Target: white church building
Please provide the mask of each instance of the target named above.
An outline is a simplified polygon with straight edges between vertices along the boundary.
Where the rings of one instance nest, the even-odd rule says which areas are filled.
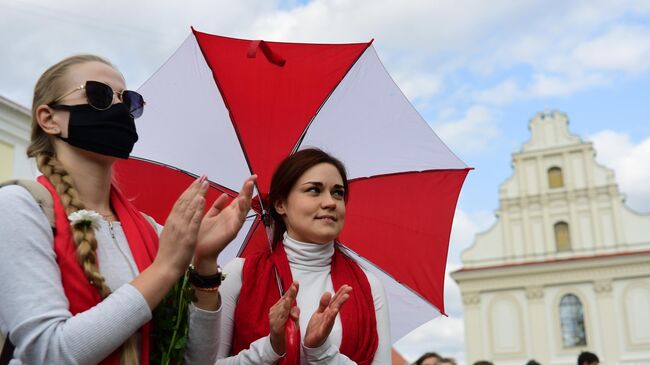
[[[33,179],[36,175],[36,169],[33,161],[29,160],[25,153],[30,138],[31,116],[30,110],[6,98],[0,96],[0,182],[13,178],[22,178]]]
[[[512,157],[513,174],[499,188],[499,204],[496,223],[486,231],[478,234],[473,245],[462,253],[463,267],[451,275],[461,289],[464,307],[466,360],[469,365],[478,360],[490,360],[499,365],[522,365],[532,358],[544,365],[574,365],[581,350],[595,352],[604,364],[650,364],[650,215],[636,213],[626,206],[612,170],[597,164],[592,143],[584,141],[569,132],[567,115],[554,111],[536,114],[530,121],[531,138]]]

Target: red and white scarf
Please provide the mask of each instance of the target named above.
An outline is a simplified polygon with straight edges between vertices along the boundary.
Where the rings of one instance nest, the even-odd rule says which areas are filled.
[[[101,298],[97,289],[90,284],[76,258],[76,249],[72,237],[72,233],[65,209],[54,187],[48,179],[41,175],[36,179],[52,194],[55,218],[55,227],[54,248],[57,262],[61,272],[61,278],[64,291],[69,303],[69,311],[74,315],[86,311],[101,302]],[[117,188],[111,186],[110,197],[110,202],[117,215],[122,226],[135,262],[140,272],[147,268],[153,262],[158,249],[158,236],[152,226],[142,215],[120,192]],[[150,323],[146,323],[140,330],[141,334],[141,365],[149,364],[149,343]],[[106,365],[120,365],[120,351],[115,351],[99,364]]]
[[[282,243],[278,244],[273,252],[264,252],[246,258],[242,274],[242,286],[235,311],[233,341],[231,353],[236,354],[249,347],[252,342],[269,334],[270,328],[268,315],[270,307],[280,299],[274,270],[278,272],[285,292],[289,287],[293,280],[286,252]],[[341,308],[340,315],[342,326],[342,339],[339,351],[358,364],[363,365],[371,364],[378,346],[378,340],[374,302],[369,282],[365,274],[356,262],[336,248],[331,261],[331,278],[335,292],[344,284],[352,286],[351,296]],[[298,365],[299,357],[287,356],[279,363],[287,365]],[[299,352],[299,348],[286,348],[287,354]],[[300,346],[299,340],[293,345]],[[287,363],[288,358],[294,363]]]

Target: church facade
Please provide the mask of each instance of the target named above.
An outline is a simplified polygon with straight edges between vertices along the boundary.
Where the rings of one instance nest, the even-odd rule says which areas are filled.
[[[625,206],[623,196],[618,188],[613,171],[596,163],[593,143],[584,141],[569,132],[567,115],[556,111],[536,114],[530,121],[531,138],[512,157],[513,175],[499,186],[499,204],[496,223],[486,231],[478,234],[473,245],[462,253],[463,267],[451,275],[459,285],[463,297],[467,364],[485,358],[499,364],[524,364],[532,358],[543,364],[562,365],[576,364],[577,355],[582,351],[596,352],[602,363],[650,364],[650,215],[636,213]]]

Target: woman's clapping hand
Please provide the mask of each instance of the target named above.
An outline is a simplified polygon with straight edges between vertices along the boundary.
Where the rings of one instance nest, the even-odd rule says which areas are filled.
[[[313,348],[321,346],[325,341],[331,332],[337,315],[345,302],[349,299],[352,287],[348,285],[342,285],[333,296],[328,292],[324,293],[321,297],[319,305],[317,309],[311,317],[307,327],[303,342],[306,347]]]

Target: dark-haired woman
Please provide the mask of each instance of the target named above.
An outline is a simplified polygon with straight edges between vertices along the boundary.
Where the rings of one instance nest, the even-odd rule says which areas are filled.
[[[193,259],[199,275],[210,276],[217,271],[215,257],[239,230],[250,204],[253,179],[246,182],[240,198],[226,208],[222,197],[204,217],[205,196],[207,189],[205,178],[197,179],[177,200],[158,238],[159,226],[150,223],[113,184],[113,164],[119,158],[127,158],[137,138],[134,119],[142,114],[144,102],[140,94],[125,89],[125,81],[118,70],[99,56],[83,55],[65,59],[49,68],[40,78],[35,87],[32,111],[32,135],[27,154],[34,158],[42,175],[37,180],[53,203],[55,230],[29,191],[16,185],[0,188],[0,328],[16,347],[10,364],[147,364],[151,346],[148,336],[152,311],[183,274]],[[213,363],[216,355],[213,344],[216,339],[214,328],[219,326],[218,308],[220,304],[217,292],[197,292],[199,300],[191,309],[187,363]]]
[[[220,289],[222,297],[222,323],[217,364],[269,364],[287,361],[290,354],[299,353],[296,364],[389,364],[391,360],[388,311],[386,299],[381,283],[340,250],[335,241],[344,226],[348,186],[345,169],[340,161],[318,149],[304,149],[286,158],[274,173],[269,194],[269,204],[274,227],[274,250],[244,259],[236,259],[223,269],[229,276]],[[297,321],[301,338],[293,343],[287,343],[284,330],[287,321]],[[283,286],[284,295],[280,297],[276,275],[276,271]]]

